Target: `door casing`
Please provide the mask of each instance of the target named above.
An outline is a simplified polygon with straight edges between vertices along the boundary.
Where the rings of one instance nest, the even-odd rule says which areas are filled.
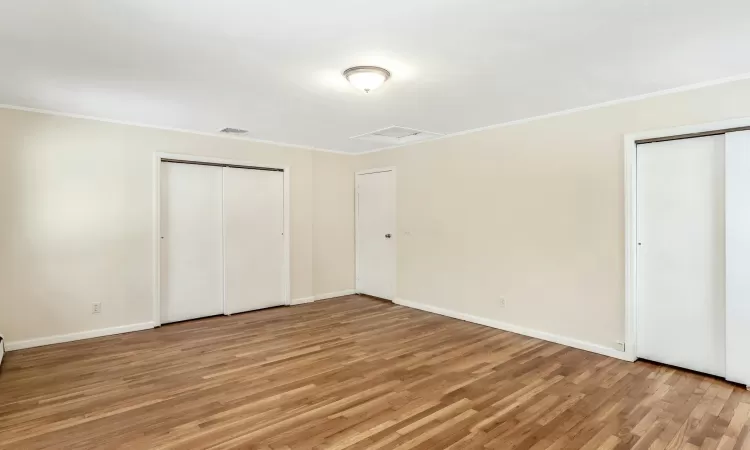
[[[625,341],[620,343],[623,356],[623,360],[633,361],[637,360],[637,303],[636,292],[637,270],[637,221],[636,189],[637,185],[637,145],[644,142],[668,139],[674,139],[699,135],[721,134],[750,127],[750,116],[745,118],[731,119],[722,121],[625,134],[623,138],[624,182],[624,214],[625,222],[624,226],[625,306]]]

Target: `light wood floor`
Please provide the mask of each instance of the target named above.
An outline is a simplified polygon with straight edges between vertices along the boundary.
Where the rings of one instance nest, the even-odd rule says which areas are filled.
[[[462,449],[494,448],[537,449],[619,449],[623,448],[750,449],[750,392],[720,380],[650,363],[633,364],[363,297],[353,296],[311,304],[176,324],[154,330],[7,353],[0,377],[0,447],[11,449],[56,448],[154,448],[375,449],[379,448]]]

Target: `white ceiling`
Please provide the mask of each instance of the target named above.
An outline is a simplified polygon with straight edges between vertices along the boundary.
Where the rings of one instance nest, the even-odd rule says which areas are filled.
[[[395,124],[445,134],[750,72],[750,0],[194,0],[0,0],[0,103],[208,133],[226,127],[247,128],[251,138],[350,152],[371,150],[383,145],[349,138]],[[381,65],[393,73],[385,87],[368,95],[355,91],[340,74],[353,65]]]

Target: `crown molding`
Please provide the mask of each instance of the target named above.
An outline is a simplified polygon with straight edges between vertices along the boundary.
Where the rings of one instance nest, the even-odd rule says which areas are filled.
[[[412,143],[408,143],[393,145],[355,153],[355,155],[360,155],[378,152],[391,149],[407,147],[469,134],[500,128],[527,123],[550,118],[627,103],[673,94],[739,81],[750,79],[750,73],[747,73],[738,75],[704,82],[696,83],[634,96],[559,111],[531,117],[509,121],[482,127],[446,134],[430,139]]]
[[[69,118],[89,120],[113,124],[176,132],[226,139],[230,139],[276,146],[339,154],[351,156],[356,154],[356,153],[320,148],[311,146],[273,141],[233,135],[228,135],[216,132],[206,132],[163,126],[151,125],[142,123],[111,119],[57,111],[6,104],[0,104],[0,109],[12,110],[43,114]]]
[[[750,72],[738,75],[702,82],[604,102],[559,111],[495,124],[442,135],[422,141],[392,145],[359,152],[349,152],[315,147],[311,146],[258,139],[248,137],[227,135],[216,132],[206,132],[110,119],[36,108],[5,104],[0,104],[0,109],[5,109],[52,115],[56,116],[97,121],[108,123],[192,134],[197,135],[227,139],[231,139],[290,148],[295,148],[351,156],[365,155],[391,149],[408,147],[474,133],[511,126],[602,108],[673,94],[750,79]]]

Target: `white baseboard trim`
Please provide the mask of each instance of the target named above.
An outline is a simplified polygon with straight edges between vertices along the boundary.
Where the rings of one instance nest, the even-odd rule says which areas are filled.
[[[355,294],[355,289],[350,289],[341,291],[315,295],[316,296],[304,297],[292,300],[291,305],[296,305],[314,302],[314,301],[323,300],[339,297]]]
[[[309,297],[305,297],[294,299],[292,300],[290,304],[291,306],[314,302],[315,300],[315,296],[311,296]]]
[[[151,329],[155,326],[153,322],[140,323],[87,331],[32,339],[20,341],[7,342],[5,350],[10,351],[61,343],[100,337]]]
[[[596,344],[546,332],[527,328],[511,324],[490,319],[450,310],[425,304],[397,298],[394,303],[404,306],[429,312],[486,326],[563,345],[631,362],[635,360],[632,356],[624,352]]]
[[[347,290],[346,290],[335,292],[324,294],[320,294],[315,296],[315,301],[328,299],[352,295],[355,293],[355,289],[349,289]]]

